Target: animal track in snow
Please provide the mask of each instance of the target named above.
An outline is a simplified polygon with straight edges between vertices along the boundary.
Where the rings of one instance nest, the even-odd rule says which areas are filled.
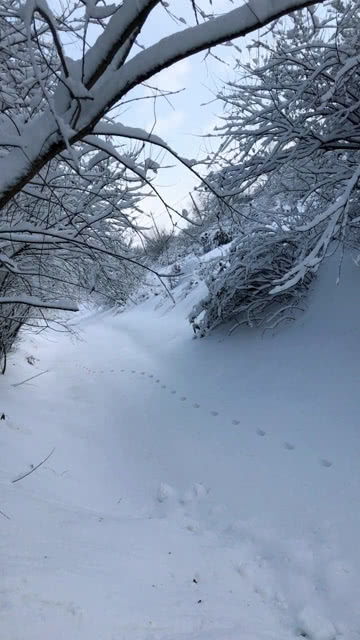
[[[317,610],[311,606],[307,605],[297,616],[297,635],[299,635],[310,640],[335,640],[338,636],[337,631],[332,622],[326,618],[323,618],[321,614],[319,614]]]
[[[176,492],[174,488],[166,483],[162,482],[159,486],[156,497],[158,502],[164,502],[176,496]]]
[[[257,429],[256,431],[257,435],[261,436],[265,436],[266,434],[266,432],[265,431],[261,429]]]
[[[285,449],[289,450],[293,450],[295,449],[295,445],[291,443],[287,442],[283,442],[285,443],[283,445]]]
[[[145,371],[138,372],[134,369],[130,372],[134,374],[138,373],[143,376],[147,375],[148,379],[153,379],[158,385],[161,381],[160,378],[155,378],[154,374],[149,374]],[[283,448],[289,451],[293,451],[296,447],[293,443],[285,441],[283,444]],[[325,458],[318,461],[323,466],[327,468],[331,467],[333,464],[333,462]],[[256,429],[256,434],[261,437],[266,436],[266,431],[261,428]],[[233,426],[239,426],[242,422],[238,419],[232,419],[231,422]],[[219,416],[219,411],[211,410],[210,413],[211,416],[215,417]],[[192,404],[192,408],[198,409],[202,406],[196,402]],[[173,395],[177,394],[177,389],[173,389],[169,391]],[[182,395],[179,399],[182,401],[186,401],[187,397]],[[162,390],[167,388],[167,384],[162,384],[161,386]],[[81,367],[86,371],[90,373],[90,370],[86,367]],[[122,373],[126,372],[126,369],[122,368],[120,371]],[[112,368],[109,372],[113,373],[116,371]]]
[[[327,467],[331,467],[333,463],[331,463],[333,462],[327,459],[321,459],[320,462],[322,466]]]

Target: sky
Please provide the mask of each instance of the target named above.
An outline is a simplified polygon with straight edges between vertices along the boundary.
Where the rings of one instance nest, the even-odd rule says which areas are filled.
[[[233,49],[223,46],[213,48],[214,56],[208,56],[204,53],[193,56],[161,72],[151,83],[164,89],[181,92],[167,100],[158,100],[156,106],[156,122],[150,103],[144,107],[144,103],[125,115],[130,119],[126,122],[148,130],[154,127],[153,132],[163,138],[181,155],[190,159],[200,159],[206,157],[211,150],[216,150],[217,140],[207,138],[206,134],[213,132],[215,126],[221,125],[222,103],[215,97],[226,81],[234,79],[234,56]],[[191,206],[189,194],[199,182],[191,172],[182,166],[174,165],[173,160],[169,158],[172,168],[162,170],[156,182],[165,198],[171,205],[180,210]],[[141,36],[141,42],[147,45],[177,29],[183,29],[185,25],[175,23],[168,18],[163,9],[159,8],[153,12]],[[193,15],[190,1],[172,0],[171,7],[174,14],[187,20],[189,25],[194,23]],[[169,226],[168,215],[160,201],[152,197],[146,204],[154,214],[159,225]],[[243,4],[242,0],[233,3],[228,0],[213,0],[213,11],[220,13]],[[211,10],[209,0],[200,3],[203,8]],[[246,47],[242,46],[244,50],[244,57],[248,57]],[[244,38],[236,43],[244,46]],[[221,58],[223,62],[218,61],[216,57]]]
[[[216,142],[203,137],[218,124],[218,116],[223,108],[219,101],[214,101],[217,91],[222,88],[224,81],[233,77],[229,50],[225,47],[217,47],[215,52],[228,60],[227,64],[222,64],[214,58],[200,54],[184,60],[160,73],[156,79],[156,84],[163,89],[181,92],[165,100],[158,100],[156,106],[156,122],[152,110],[152,105],[141,106],[126,115],[139,126],[149,130],[154,126],[154,132],[163,138],[184,157],[198,159],[205,157],[211,149],[216,148]],[[174,206],[181,209],[189,205],[189,193],[199,181],[184,167],[176,165],[172,168],[161,171],[157,181],[165,198]],[[154,40],[154,34],[161,36],[169,32],[169,20],[162,9],[154,12],[142,36],[142,42],[148,43]],[[149,203],[159,222],[165,225],[167,215],[163,210],[161,203],[152,199]],[[184,4],[190,8],[190,3],[174,2],[172,6],[176,15],[187,18],[188,13],[184,11]],[[171,22],[170,27],[178,28]]]
[[[233,49],[222,46],[214,48],[213,52],[225,62],[220,62],[212,56],[207,56],[203,53],[184,60],[165,70],[152,79],[151,84],[165,90],[180,92],[165,99],[149,100],[133,102],[121,109],[118,118],[123,124],[140,127],[159,135],[182,156],[193,159],[200,159],[216,148],[217,142],[204,137],[220,122],[219,117],[222,112],[222,105],[220,101],[215,100],[216,93],[223,87],[226,81],[234,78],[233,66],[234,60]],[[172,158],[167,157],[162,160],[168,168],[160,170],[155,183],[165,200],[180,211],[190,205],[189,192],[193,190],[198,181],[192,173],[184,167],[175,164]],[[166,13],[163,8],[159,7],[153,11],[138,40],[146,47],[174,31],[185,28],[184,24],[174,22]],[[153,214],[159,226],[169,226],[170,221],[163,205],[155,198],[148,198],[144,203],[145,209]],[[172,10],[175,15],[188,21],[189,25],[194,22],[190,0],[173,0],[170,4]],[[234,4],[228,0],[213,0],[213,9],[218,12],[234,9]],[[68,47],[67,54],[76,59],[81,52],[75,47]],[[141,88],[134,95],[149,94],[146,89]],[[55,9],[59,0],[50,0],[50,6]],[[210,3],[206,0],[201,5],[210,10]],[[92,34],[92,40],[97,36],[95,27]],[[247,52],[245,47],[243,56],[247,56]],[[243,3],[239,0],[235,6]],[[238,44],[244,43],[243,38]]]

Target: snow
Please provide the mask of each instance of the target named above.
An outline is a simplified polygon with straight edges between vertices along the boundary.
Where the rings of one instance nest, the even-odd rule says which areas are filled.
[[[299,630],[301,633],[314,638],[314,640],[335,640],[337,634],[334,625],[327,620],[318,615],[318,613],[310,607],[306,607],[300,614],[298,619],[299,623]]]
[[[321,271],[306,313],[295,324],[274,333],[242,329],[230,337],[222,330],[203,340],[193,340],[185,318],[203,293],[201,285],[185,294],[186,282],[173,290],[177,306],[156,296],[118,315],[108,312],[85,313],[73,322],[80,341],[63,334],[26,335],[9,361],[7,375],[1,379],[0,442],[2,455],[0,510],[11,519],[0,518],[2,570],[0,617],[1,636],[7,640],[187,640],[289,640],[303,636],[312,640],[358,639],[360,630],[359,471],[360,437],[358,422],[359,299],[358,290],[359,270],[351,260],[344,259],[339,287],[334,286],[339,266],[335,258]],[[12,482],[37,465],[55,448],[48,461],[18,482]],[[14,385],[44,370],[48,372],[24,384]]]

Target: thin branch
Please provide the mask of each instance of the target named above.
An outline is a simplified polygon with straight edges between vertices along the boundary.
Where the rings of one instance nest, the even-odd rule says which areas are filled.
[[[13,387],[17,387],[27,382],[44,374],[48,372],[49,372],[49,370],[45,370],[27,379],[23,380],[23,381],[18,383],[12,384]]]
[[[39,463],[35,466],[31,468],[31,470],[12,480],[12,483],[18,482],[31,474],[35,471],[47,461],[51,456],[55,450],[55,446],[48,455]]]

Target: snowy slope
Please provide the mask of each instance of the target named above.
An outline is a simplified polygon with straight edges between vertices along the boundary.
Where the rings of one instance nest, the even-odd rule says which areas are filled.
[[[328,264],[314,289],[310,306],[299,322],[274,334],[242,330],[228,338],[224,331],[195,342],[184,318],[202,292],[196,288],[183,299],[181,287],[174,291],[181,300],[175,307],[154,297],[120,315],[94,314],[79,323],[80,342],[63,335],[45,334],[25,338],[9,366],[9,374],[0,381],[0,410],[7,418],[0,422],[1,468],[1,511],[11,519],[1,516],[1,566],[0,633],[3,640],[171,640],[289,640],[301,635],[312,640],[357,639],[360,634],[360,509],[360,431],[358,418],[360,325],[359,272],[349,259],[343,266],[341,284],[336,288],[337,263]],[[54,454],[37,471],[17,482],[11,482],[43,459],[55,446]],[[45,369],[49,372],[20,386],[11,386]],[[39,359],[31,366],[25,358],[31,355]]]

